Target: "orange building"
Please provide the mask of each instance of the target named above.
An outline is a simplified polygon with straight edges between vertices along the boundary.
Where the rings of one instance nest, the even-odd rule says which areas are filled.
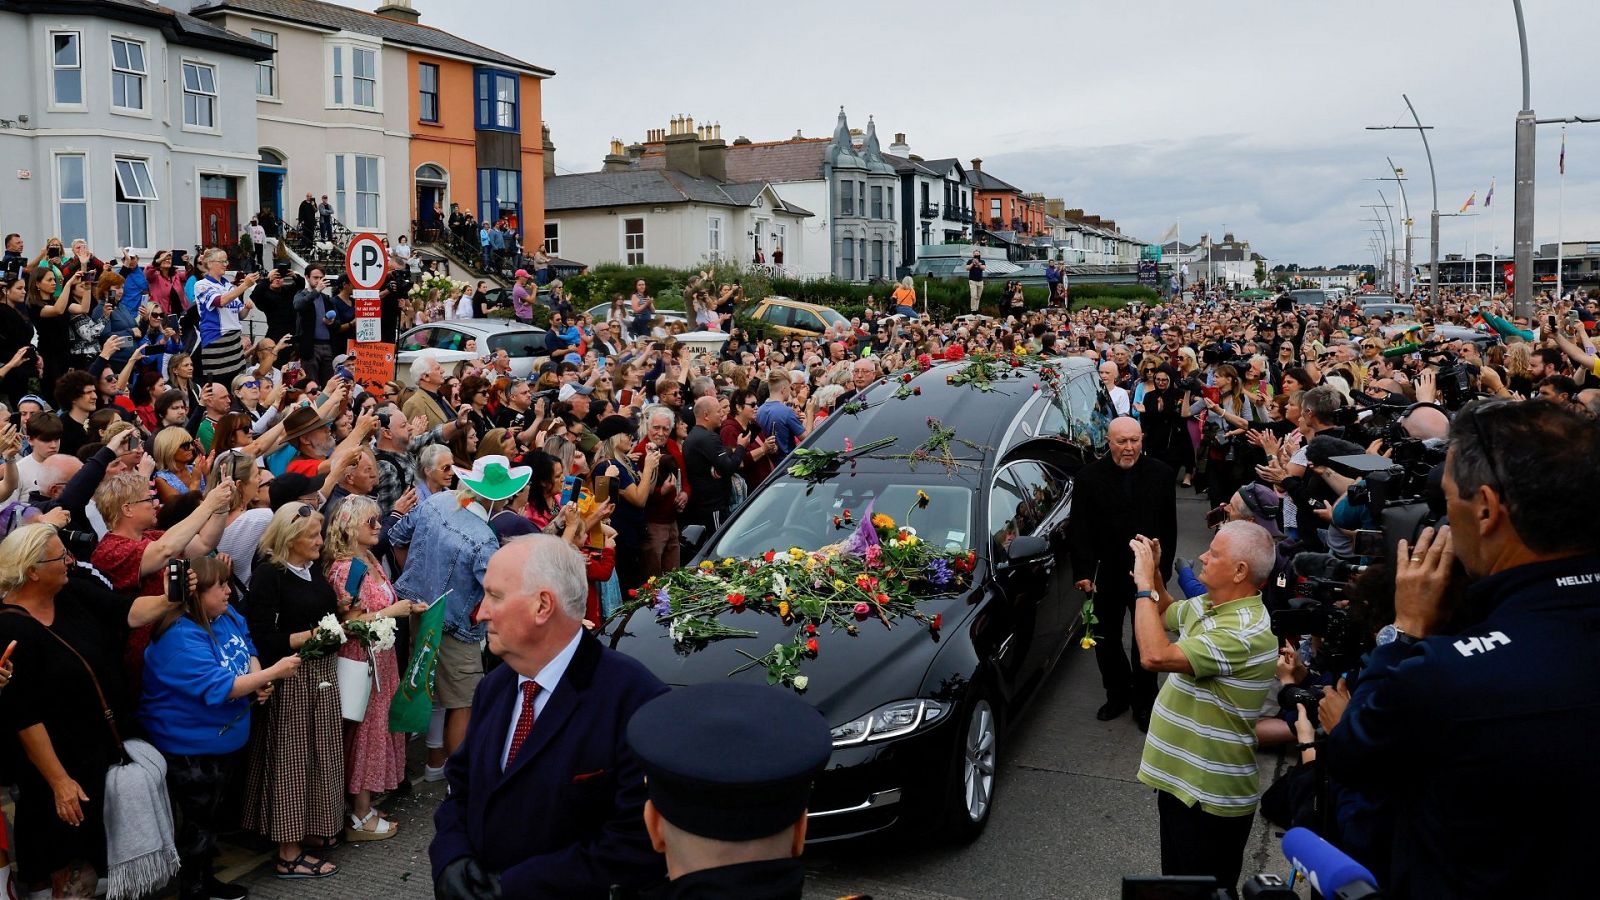
[[[544,180],[554,156],[547,157],[542,118],[541,83],[554,72],[485,49],[471,56],[430,52],[413,48],[408,52],[411,192],[411,209],[419,240],[428,240],[456,206],[483,222],[507,218],[522,235],[529,253],[544,239]]]
[[[981,170],[982,160],[974,158],[966,175],[974,193],[974,210],[978,226],[990,231],[1012,231],[1032,236],[1045,233],[1045,206],[1042,194],[1025,194],[1018,188]]]

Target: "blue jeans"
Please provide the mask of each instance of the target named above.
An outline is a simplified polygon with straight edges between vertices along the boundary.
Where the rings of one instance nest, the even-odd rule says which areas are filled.
[[[482,264],[481,268],[486,272],[491,271],[492,267],[492,249],[486,246],[481,248],[482,260]]]

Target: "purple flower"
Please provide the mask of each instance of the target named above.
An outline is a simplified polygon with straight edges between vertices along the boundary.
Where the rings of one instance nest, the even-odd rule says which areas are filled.
[[[656,601],[653,605],[653,609],[658,617],[670,615],[671,612],[669,594],[665,588],[661,588],[656,594]]]
[[[942,587],[950,583],[953,578],[953,574],[947,559],[937,558],[930,561],[927,568],[927,576],[930,583],[938,587]]]

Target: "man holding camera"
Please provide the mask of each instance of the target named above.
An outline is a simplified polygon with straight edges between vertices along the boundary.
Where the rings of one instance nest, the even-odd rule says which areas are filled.
[[[1392,800],[1394,865],[1383,887],[1395,897],[1557,897],[1581,893],[1567,864],[1590,853],[1594,809],[1600,805],[1600,781],[1593,773],[1595,747],[1600,744],[1600,535],[1591,519],[1600,499],[1593,461],[1600,458],[1600,429],[1578,410],[1549,403],[1490,401],[1466,406],[1453,421],[1442,485],[1451,525],[1399,543],[1395,558],[1395,640],[1374,650],[1341,716],[1342,695],[1329,693],[1335,724],[1323,757],[1341,784]],[[1459,609],[1445,601],[1454,559],[1476,580]],[[1446,634],[1448,623],[1469,611],[1489,610],[1478,624]]]
[[[970,311],[976,315],[983,293],[986,264],[979,250],[975,249],[970,260],[965,265],[969,283],[970,305]]]

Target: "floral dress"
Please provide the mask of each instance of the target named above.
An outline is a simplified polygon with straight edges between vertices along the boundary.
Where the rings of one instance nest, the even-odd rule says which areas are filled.
[[[394,789],[405,777],[405,735],[389,732],[389,710],[398,683],[398,669],[395,649],[390,649],[373,652],[378,684],[371,695],[362,722],[345,722],[346,791],[353,794],[362,791],[384,792]],[[362,613],[378,612],[393,604],[396,598],[392,585],[379,567],[369,567],[358,589],[359,593],[355,609]],[[340,560],[329,566],[328,577],[341,603],[348,601],[347,582],[351,560]],[[338,656],[361,661],[366,658],[367,650],[351,639],[339,648]]]

